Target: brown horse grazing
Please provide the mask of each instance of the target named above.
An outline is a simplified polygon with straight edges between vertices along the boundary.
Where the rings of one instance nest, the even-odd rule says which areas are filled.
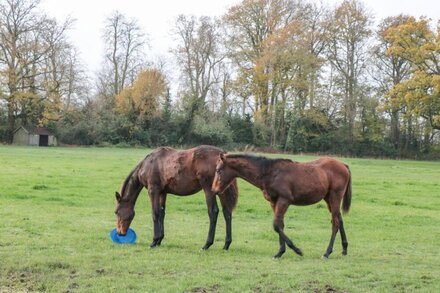
[[[279,235],[280,249],[274,257],[279,258],[285,253],[285,243],[299,255],[303,254],[284,233],[284,217],[289,205],[310,205],[318,202],[323,199],[326,201],[328,208],[332,215],[332,233],[329,245],[324,255],[326,258],[331,254],[338,228],[342,239],[343,255],[347,254],[348,244],[340,211],[341,202],[343,199],[342,208],[344,212],[348,212],[351,204],[351,174],[348,166],[337,160],[330,158],[321,158],[311,162],[303,163],[294,162],[287,159],[271,159],[249,155],[226,155],[220,154],[217,164],[212,190],[217,193],[223,190],[238,176],[261,189],[265,197],[270,203],[274,213],[274,229]]]
[[[183,196],[195,194],[202,189],[204,190],[210,223],[209,231],[206,243],[203,249],[207,249],[213,244],[214,240],[217,218],[219,210],[216,199],[216,193],[212,192],[211,187],[215,173],[216,159],[225,151],[212,146],[201,146],[194,148],[180,151],[167,147],[158,148],[148,155],[132,170],[124,182],[120,194],[116,192],[117,201],[115,214],[117,215],[117,233],[124,236],[135,215],[134,207],[138,196],[143,187],[147,187],[151,203],[154,226],[154,237],[150,247],[153,248],[160,245],[164,235],[164,224],[166,197],[168,193]],[[226,236],[224,249],[228,249],[232,241],[231,230],[232,211],[236,204],[238,197],[238,191],[235,179],[219,196],[223,210],[223,214],[226,222]]]

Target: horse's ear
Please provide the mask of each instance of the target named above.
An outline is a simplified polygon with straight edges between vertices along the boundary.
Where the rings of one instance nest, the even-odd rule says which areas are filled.
[[[225,159],[224,153],[220,153],[220,158],[224,163]]]
[[[117,192],[115,192],[115,196],[117,201],[120,202],[121,198],[121,195]]]

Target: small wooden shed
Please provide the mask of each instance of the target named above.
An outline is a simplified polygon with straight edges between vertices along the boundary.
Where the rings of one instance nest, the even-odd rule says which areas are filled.
[[[53,146],[57,145],[57,140],[54,134],[52,134],[48,129],[41,127],[21,126],[15,130],[13,134],[13,144],[20,145],[43,146]]]

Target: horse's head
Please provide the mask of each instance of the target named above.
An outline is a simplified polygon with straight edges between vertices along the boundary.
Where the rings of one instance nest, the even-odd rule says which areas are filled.
[[[116,227],[118,235],[126,235],[128,229],[135,215],[134,206],[133,202],[128,201],[124,201],[121,196],[118,192],[115,193],[116,199],[116,208],[115,213],[117,217],[117,222]]]
[[[217,161],[216,166],[215,174],[212,186],[212,191],[216,193],[220,193],[224,191],[232,182],[235,177],[236,177],[235,172],[227,163],[227,158],[225,157],[223,153],[221,153]]]

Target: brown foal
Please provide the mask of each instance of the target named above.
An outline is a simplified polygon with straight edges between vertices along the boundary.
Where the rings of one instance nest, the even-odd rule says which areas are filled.
[[[278,258],[284,254],[286,244],[298,254],[302,256],[302,251],[284,234],[284,216],[290,204],[303,206],[314,204],[324,199],[332,216],[332,232],[329,244],[324,255],[327,259],[332,252],[336,234],[340,231],[342,241],[343,255],[347,254],[348,243],[340,210],[341,202],[343,211],[348,212],[350,207],[352,194],[351,179],[351,174],[348,166],[338,160],[326,157],[305,163],[300,163],[285,159],[271,159],[251,155],[231,154],[220,154],[216,166],[216,173],[212,187],[213,192],[222,192],[237,176],[261,189],[266,200],[270,202],[274,215],[274,229],[279,235],[279,241],[280,247],[278,253],[273,257]]]

